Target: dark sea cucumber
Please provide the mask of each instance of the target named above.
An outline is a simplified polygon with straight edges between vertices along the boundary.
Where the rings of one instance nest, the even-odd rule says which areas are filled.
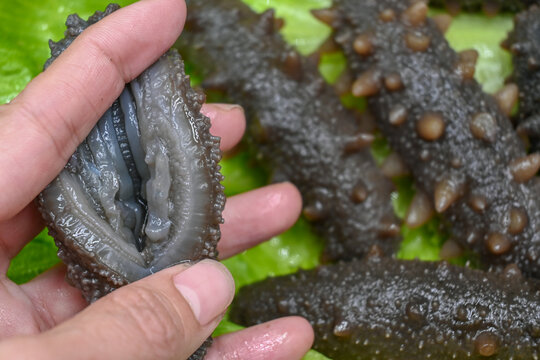
[[[514,72],[512,77],[518,86],[519,90],[519,112],[517,116],[518,128],[518,132],[528,136],[530,140],[532,151],[540,151],[540,7],[534,6],[528,10],[518,14],[515,18],[515,25],[514,29],[502,45],[511,51],[513,58]]]
[[[272,165],[274,181],[291,181],[300,189],[304,203],[304,214],[327,242],[324,258],[328,259],[347,258],[364,255],[374,244],[385,253],[390,255],[395,251],[399,238],[399,222],[394,215],[390,200],[392,185],[377,168],[368,149],[374,136],[361,132],[353,113],[343,108],[334,89],[325,82],[318,72],[317,62],[303,57],[283,40],[278,31],[281,24],[271,10],[259,15],[238,0],[189,0],[186,28],[179,40],[181,51],[186,58],[194,61],[204,70],[207,77],[203,86],[225,90],[230,99],[244,107],[248,119],[249,137],[257,146],[258,155]]]
[[[357,79],[351,87],[354,96],[367,96],[370,110],[375,117],[377,125],[388,140],[390,145],[403,159],[414,176],[417,186],[432,198],[436,211],[442,214],[451,226],[454,240],[478,253],[486,266],[504,266],[515,262],[528,275],[540,278],[540,207],[536,173],[540,166],[540,154],[527,155],[524,146],[507,117],[502,113],[493,97],[484,93],[473,77],[476,54],[473,50],[457,53],[452,50],[434,22],[426,17],[427,7],[423,1],[366,0],[361,2],[349,0],[335,0],[331,9],[315,11],[315,15],[333,27],[335,40],[344,50],[351,71]]]
[[[534,4],[540,4],[539,0],[429,0],[430,6],[445,8],[452,14],[457,14],[460,10],[471,11],[479,11],[483,10],[487,15],[495,15],[498,11],[509,12],[519,12]]]
[[[205,97],[191,88],[178,52],[172,50],[165,54],[137,78],[127,85],[121,95],[106,112],[72,156],[63,170],[39,196],[40,207],[59,248],[58,256],[67,264],[69,281],[81,290],[86,299],[92,302],[118,287],[179,263],[217,257],[216,246],[220,236],[219,226],[225,199],[218,164],[221,157],[219,138],[209,135],[210,120],[199,112]],[[67,22],[66,38],[56,43],[50,42],[53,60],[87,27],[116,10],[119,6],[109,5],[104,13],[98,12],[85,21],[76,15],[70,15]]]
[[[265,280],[242,288],[235,299],[230,314],[231,320],[247,326],[284,316],[297,315],[305,317],[313,326],[315,333],[314,349],[336,360],[348,359],[538,359],[540,348],[540,294],[538,283],[526,282],[516,267],[511,264],[501,275],[440,263],[396,260],[387,258],[372,257],[368,259],[322,266],[317,269]]]

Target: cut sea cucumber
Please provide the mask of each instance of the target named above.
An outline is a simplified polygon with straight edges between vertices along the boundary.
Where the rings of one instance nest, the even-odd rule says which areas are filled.
[[[217,257],[216,246],[220,236],[219,226],[225,199],[218,164],[221,157],[218,138],[209,134],[210,120],[199,112],[205,97],[190,88],[189,79],[184,72],[183,63],[177,51],[169,51],[128,85],[73,154],[63,170],[39,196],[40,209],[59,248],[58,256],[67,264],[67,279],[81,290],[86,300],[93,302],[118,287],[179,263]],[[66,38],[56,43],[51,43],[52,61],[87,27],[116,10],[119,6],[109,5],[104,13],[98,11],[86,21],[73,14],[67,20]]]

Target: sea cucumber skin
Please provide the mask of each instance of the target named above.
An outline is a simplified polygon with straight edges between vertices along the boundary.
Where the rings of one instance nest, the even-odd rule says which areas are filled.
[[[458,8],[467,11],[479,11],[487,9],[490,9],[489,13],[491,14],[499,10],[506,12],[519,12],[534,4],[539,4],[539,0],[430,0],[429,2],[430,6],[439,7],[446,7],[452,9]]]
[[[484,93],[472,76],[469,62],[451,49],[433,21],[425,16],[425,5],[417,1],[368,0],[364,1],[335,0],[332,8],[334,37],[344,50],[351,71],[358,79],[351,90],[358,96],[367,95],[370,110],[375,117],[377,125],[393,149],[401,156],[413,175],[418,187],[432,198],[436,209],[450,224],[454,240],[480,255],[486,267],[501,267],[515,262],[525,274],[540,277],[540,209],[537,181],[533,174],[538,170],[538,154],[527,157],[522,141],[516,134],[510,121],[502,113],[493,97]],[[368,38],[373,50],[368,54],[362,55],[355,50],[354,43],[360,36]],[[388,78],[399,79],[400,87],[386,85]],[[529,170],[526,176],[519,176],[520,165]],[[401,115],[396,122],[396,112]]]
[[[521,276],[510,271],[503,276],[447,264],[372,257],[368,259],[322,266],[316,269],[270,279],[241,288],[233,303],[230,314],[232,320],[246,326],[289,315],[298,315],[306,318],[313,326],[315,333],[314,348],[334,360],[351,359],[536,359],[540,350],[540,306],[538,284],[526,283]]]
[[[353,114],[344,108],[334,90],[323,80],[318,71],[316,61],[304,58],[285,42],[277,30],[278,21],[273,17],[273,10],[258,15],[238,0],[207,1],[189,0],[188,4],[188,16],[186,28],[178,42],[183,56],[197,63],[205,72],[207,79],[203,84],[225,90],[230,99],[244,107],[248,121],[249,140],[257,146],[258,155],[271,165],[274,181],[291,181],[298,187],[303,197],[304,213],[319,234],[326,240],[325,259],[350,258],[363,255],[375,244],[387,254],[393,254],[399,240],[399,222],[394,215],[390,200],[392,185],[377,168],[369,151],[369,140],[364,141]]]
[[[519,112],[517,116],[518,127],[518,131],[528,136],[531,144],[532,151],[540,151],[540,7],[534,6],[528,10],[516,15],[514,23],[514,29],[503,44],[511,51],[513,60],[514,72],[512,77],[518,86],[519,90]]]
[[[219,227],[225,200],[218,163],[221,157],[218,138],[209,134],[210,120],[199,112],[205,97],[191,88],[180,57],[176,51],[169,51],[128,85],[122,95],[104,115],[72,156],[64,169],[39,196],[40,209],[59,248],[58,256],[67,264],[67,279],[82,291],[85,298],[91,302],[119,287],[178,263],[218,257],[216,248],[220,235]],[[104,13],[98,12],[87,22],[72,14],[67,21],[66,39],[51,45],[53,57],[58,56],[82,30],[118,8],[111,4]],[[140,209],[130,212],[136,205],[132,197],[144,200],[143,211],[144,227],[133,225]],[[139,251],[133,241],[139,234],[129,232],[134,228],[144,239],[144,249]],[[127,135],[130,126],[136,126],[134,135]],[[111,129],[118,126],[124,130]]]

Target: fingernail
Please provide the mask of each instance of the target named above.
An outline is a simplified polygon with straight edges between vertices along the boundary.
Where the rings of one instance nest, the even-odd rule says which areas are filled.
[[[212,104],[223,111],[230,111],[236,109],[242,109],[242,107],[240,105],[234,104],[215,103]]]
[[[218,262],[210,260],[204,260],[188,268],[173,278],[175,286],[187,302],[200,325],[207,325],[223,313],[232,301],[234,294],[234,280],[224,265]]]

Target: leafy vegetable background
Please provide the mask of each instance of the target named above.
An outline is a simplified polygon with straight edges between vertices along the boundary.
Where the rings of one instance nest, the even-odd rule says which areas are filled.
[[[97,10],[103,10],[108,2],[104,0],[45,0],[38,2],[31,0],[0,1],[0,104],[6,103],[16,96],[34,76],[40,72],[45,61],[49,56],[48,39],[58,40],[63,37],[66,16],[75,12],[85,18]],[[324,243],[311,232],[309,224],[301,218],[292,229],[268,242],[235,257],[224,261],[235,277],[237,288],[272,275],[284,274],[296,271],[299,267],[310,268],[318,265],[318,257]],[[499,89],[511,71],[510,56],[498,47],[512,25],[511,17],[507,15],[489,19],[481,15],[459,15],[454,21],[446,37],[457,51],[474,47],[480,54],[476,75],[486,91],[493,92]],[[330,29],[313,18],[308,10],[330,6],[330,0],[243,0],[259,12],[271,7],[276,9],[278,15],[287,21],[282,31],[284,38],[305,54],[314,51],[329,35]],[[54,244],[44,229],[12,262],[7,275],[17,283],[25,282],[59,262]],[[247,152],[241,152],[222,161],[226,192],[230,196],[264,185],[267,181],[267,175],[255,165]],[[407,259],[418,257],[425,260],[436,260],[445,236],[440,230],[440,220],[435,219],[419,229],[402,228],[404,240],[398,256]],[[414,192],[411,178],[396,180],[396,191],[393,195],[394,208],[399,217],[403,217]],[[335,80],[346,64],[340,53],[324,56],[320,69],[329,82]],[[379,162],[390,152],[383,139],[378,139],[372,149]],[[240,328],[225,320],[215,332],[219,334]],[[325,359],[322,355],[312,351],[304,359]],[[134,1],[122,0],[118,4],[124,6]]]

